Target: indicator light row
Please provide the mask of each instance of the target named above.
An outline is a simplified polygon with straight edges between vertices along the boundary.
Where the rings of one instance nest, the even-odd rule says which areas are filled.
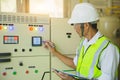
[[[43,32],[44,30],[44,29],[43,25],[28,25],[29,29],[29,31],[38,31]],[[15,27],[14,24],[0,24],[0,30],[4,30],[13,31]]]
[[[6,30],[13,31],[14,29],[14,25],[12,24],[0,24],[0,30]]]
[[[14,24],[0,24],[0,30],[4,30],[13,31],[15,27]],[[43,32],[44,30],[44,29],[43,25],[34,26],[32,25],[27,26],[29,27],[29,31],[38,31]]]
[[[43,32],[44,30],[44,29],[43,25],[30,25],[29,23],[28,27],[29,25],[29,31],[38,31]]]
[[[12,73],[13,75],[17,75],[17,71],[13,71]],[[2,74],[3,76],[7,76],[7,72],[3,72]],[[26,69],[25,74],[29,74],[30,72],[31,71],[27,70]],[[34,70],[34,73],[38,73],[39,71],[38,70]]]
[[[43,32],[44,31],[44,27],[39,27],[29,26],[29,31],[38,31]]]

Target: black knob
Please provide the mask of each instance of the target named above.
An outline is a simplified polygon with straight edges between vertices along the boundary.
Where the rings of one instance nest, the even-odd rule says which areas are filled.
[[[25,49],[22,49],[22,52],[25,52]]]
[[[19,66],[23,66],[23,62],[21,62],[20,61]]]

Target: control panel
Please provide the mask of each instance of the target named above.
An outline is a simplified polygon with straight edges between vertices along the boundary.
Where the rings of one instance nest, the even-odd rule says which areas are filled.
[[[44,48],[43,43],[44,40],[50,40],[50,25],[49,16],[47,15],[28,14],[27,14],[17,13],[0,13],[0,66],[1,64],[0,71],[0,80],[41,80],[41,79],[43,75],[46,71],[50,72],[50,56],[49,51]],[[50,74],[46,74],[48,75],[43,79],[47,80],[50,80]]]

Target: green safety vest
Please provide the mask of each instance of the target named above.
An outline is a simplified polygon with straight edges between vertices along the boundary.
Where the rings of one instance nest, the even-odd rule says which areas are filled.
[[[99,59],[102,52],[108,45],[110,41],[105,37],[103,36],[99,38],[96,42],[96,43],[93,44],[88,47],[84,53],[84,49],[83,42],[85,40],[82,40],[80,44],[79,51],[80,54],[79,54],[77,66],[76,71],[78,76],[81,76],[89,79],[96,78],[97,78],[102,74],[100,68],[98,66]]]

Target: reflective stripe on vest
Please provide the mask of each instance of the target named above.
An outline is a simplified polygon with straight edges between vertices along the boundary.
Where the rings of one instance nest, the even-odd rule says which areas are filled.
[[[77,70],[77,75],[80,76],[90,79],[92,78],[96,78],[100,76],[101,75],[101,71],[98,69],[97,65],[100,55],[105,48],[106,48],[109,43],[109,41],[104,36],[100,38],[99,38],[95,44],[93,44],[90,46],[89,47],[84,54],[84,46],[81,47],[80,45],[80,50],[79,48],[80,52],[80,55],[78,59],[77,68],[76,72]],[[83,45],[83,42],[80,43]]]

